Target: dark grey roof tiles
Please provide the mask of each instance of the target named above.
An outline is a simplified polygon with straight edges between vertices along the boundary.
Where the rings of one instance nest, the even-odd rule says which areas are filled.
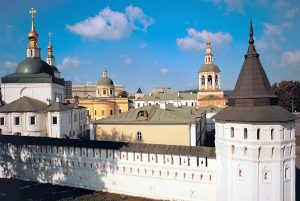
[[[47,109],[48,107],[49,106],[45,103],[41,101],[24,96],[2,107],[0,107],[0,112],[4,113],[11,112],[34,112],[43,111]]]
[[[0,143],[10,143],[20,145],[35,145],[56,146],[81,147],[88,148],[111,149],[132,152],[150,153],[157,154],[179,155],[194,156],[204,157],[211,158],[216,158],[215,152],[215,148],[211,147],[190,146],[168,145],[153,144],[133,143],[124,142],[108,141],[95,141],[72,139],[62,139],[56,138],[38,137],[20,136],[0,135]]]

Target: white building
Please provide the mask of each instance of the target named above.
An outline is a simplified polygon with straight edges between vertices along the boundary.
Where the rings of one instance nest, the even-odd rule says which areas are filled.
[[[135,104],[135,108],[138,108],[149,105],[172,104],[176,107],[183,106],[197,106],[198,103],[197,98],[197,94],[193,93],[151,93],[148,95],[142,95],[142,93],[138,93],[137,92],[138,96],[135,101],[134,106]]]
[[[254,44],[252,23],[251,22],[250,33],[249,46],[242,69],[239,75],[233,94],[228,101],[228,107],[219,112],[213,117],[216,121],[216,140],[217,180],[217,201],[238,201],[242,200],[247,201],[265,201],[269,200],[276,201],[295,201],[295,122],[296,116],[279,106],[278,105],[278,99],[273,93],[269,82],[255,48]]]
[[[0,130],[2,134],[14,135],[37,136],[44,136],[58,138],[77,138],[81,135],[85,135],[86,131],[86,119],[87,113],[85,108],[74,105],[67,105],[63,104],[64,100],[64,79],[60,77],[60,73],[55,66],[55,59],[53,55],[53,47],[50,41],[48,47],[48,55],[45,62],[40,57],[40,50],[38,43],[39,36],[35,30],[34,21],[34,16],[35,10],[31,8],[32,20],[31,32],[28,34],[29,44],[27,48],[27,58],[18,65],[16,72],[5,76],[1,78],[1,91],[3,98],[4,106],[0,107]]]
[[[193,146],[182,146],[106,141],[85,141],[73,139],[57,139],[16,136],[0,135],[0,178],[14,178],[83,188],[159,199],[197,201],[295,201],[295,122],[296,116],[279,106],[278,99],[272,92],[269,82],[254,46],[253,30],[251,22],[249,45],[247,53],[232,96],[228,99],[228,106],[212,117],[216,120],[216,148]],[[26,97],[23,97],[5,106],[1,115],[7,115],[7,121],[18,122],[25,122],[25,132],[42,131],[49,121],[53,121],[53,116],[64,110],[63,105],[59,103],[53,104],[45,110],[43,102]],[[32,112],[28,110],[18,111],[9,111],[10,108],[22,107],[17,105],[21,103],[25,104],[27,99],[26,109],[36,106],[39,110],[33,112],[42,122],[37,125],[28,125],[26,121],[32,122]],[[5,123],[6,119],[0,118],[0,123]],[[34,55],[39,55],[39,52],[30,52]],[[16,121],[18,114],[22,119]],[[61,128],[59,132],[68,132]],[[60,117],[64,116],[63,112],[59,113]],[[44,117],[48,121],[42,121]],[[60,123],[65,124],[66,120]]]

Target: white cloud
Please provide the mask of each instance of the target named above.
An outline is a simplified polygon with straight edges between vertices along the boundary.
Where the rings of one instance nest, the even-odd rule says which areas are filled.
[[[126,15],[131,23],[132,24],[136,26],[138,25],[135,25],[135,22],[138,22],[142,24],[143,26],[143,31],[146,31],[148,26],[152,25],[154,22],[153,18],[145,15],[142,9],[138,7],[135,7],[131,5],[125,9],[126,11]]]
[[[79,69],[83,64],[83,63],[79,58],[75,57],[67,56],[68,57],[64,57],[61,64],[58,65],[58,68],[61,70],[66,70]]]
[[[295,1],[278,0],[273,3],[273,7],[279,11],[279,15],[283,16],[283,18],[288,19],[294,19],[299,12],[299,3],[296,1]]]
[[[167,74],[169,70],[167,69],[169,68],[161,68],[160,71],[161,74],[163,75]]]
[[[181,50],[199,50],[204,49],[206,48],[206,44],[209,40],[213,45],[217,46],[221,46],[232,41],[232,37],[229,33],[219,32],[214,33],[204,30],[197,32],[194,28],[190,28],[188,29],[187,30],[188,34],[189,35],[184,38],[178,38],[176,39],[177,45]]]
[[[73,25],[66,25],[67,30],[68,30],[85,38],[93,39],[114,40],[119,40],[129,35],[133,29],[141,30],[146,31],[148,26],[149,26],[155,22],[151,17],[147,16],[143,13],[143,10],[137,7],[130,5],[125,9],[125,13],[114,11],[107,7],[99,12],[95,17],[90,17],[84,20]]]
[[[287,68],[291,66],[291,65],[293,66],[297,66],[299,69],[300,63],[300,49],[297,50],[284,52],[283,51],[281,58],[281,63],[283,67]]]
[[[124,57],[124,63],[128,65],[132,64],[133,63],[133,59],[130,57],[126,55]]]
[[[262,50],[263,49],[268,49],[270,46],[273,50],[278,51],[280,50],[281,43],[285,41],[285,32],[292,27],[292,23],[288,22],[284,22],[280,24],[278,24],[264,23],[264,27],[262,36],[257,40],[257,48]]]
[[[244,12],[244,6],[246,2],[246,0],[206,0],[212,3],[221,7],[225,6],[229,12],[233,11]]]
[[[8,61],[4,61],[3,63],[4,67],[9,68],[13,68],[17,67],[18,64],[16,62]]]

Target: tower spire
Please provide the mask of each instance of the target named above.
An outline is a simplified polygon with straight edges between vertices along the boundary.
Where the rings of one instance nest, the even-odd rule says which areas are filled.
[[[250,22],[250,28],[249,33],[250,39],[249,40],[249,44],[254,44],[253,34],[254,36],[253,31],[252,19]]]
[[[40,49],[37,43],[39,36],[37,32],[36,34],[35,27],[35,23],[34,23],[36,11],[34,8],[31,8],[29,12],[29,13],[31,16],[31,22],[32,20],[31,26],[31,30],[28,35],[29,43],[28,47],[27,48],[27,58],[40,58]]]
[[[205,64],[213,64],[213,53],[212,55],[211,44],[209,40],[207,43],[206,51],[205,60]]]
[[[55,66],[55,57],[53,55],[53,47],[51,41],[52,33],[50,32],[48,33],[49,43],[47,48],[48,50],[48,54],[46,60],[47,63],[51,66]]]

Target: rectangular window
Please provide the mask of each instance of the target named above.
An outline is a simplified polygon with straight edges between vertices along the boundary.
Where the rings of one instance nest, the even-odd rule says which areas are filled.
[[[35,116],[31,116],[30,119],[30,125],[35,125],[35,119],[36,121]]]
[[[4,117],[1,117],[0,120],[0,125],[3,125],[1,126],[5,125]]]
[[[114,110],[110,109],[110,115],[113,115],[113,111]]]
[[[56,117],[52,117],[52,124],[55,125],[57,124],[57,117],[55,116]]]
[[[97,115],[96,109],[94,112],[94,115]]]
[[[20,117],[15,117],[14,120],[14,124],[16,125],[20,125]]]
[[[110,91],[110,95],[113,95],[113,91],[111,89]]]

